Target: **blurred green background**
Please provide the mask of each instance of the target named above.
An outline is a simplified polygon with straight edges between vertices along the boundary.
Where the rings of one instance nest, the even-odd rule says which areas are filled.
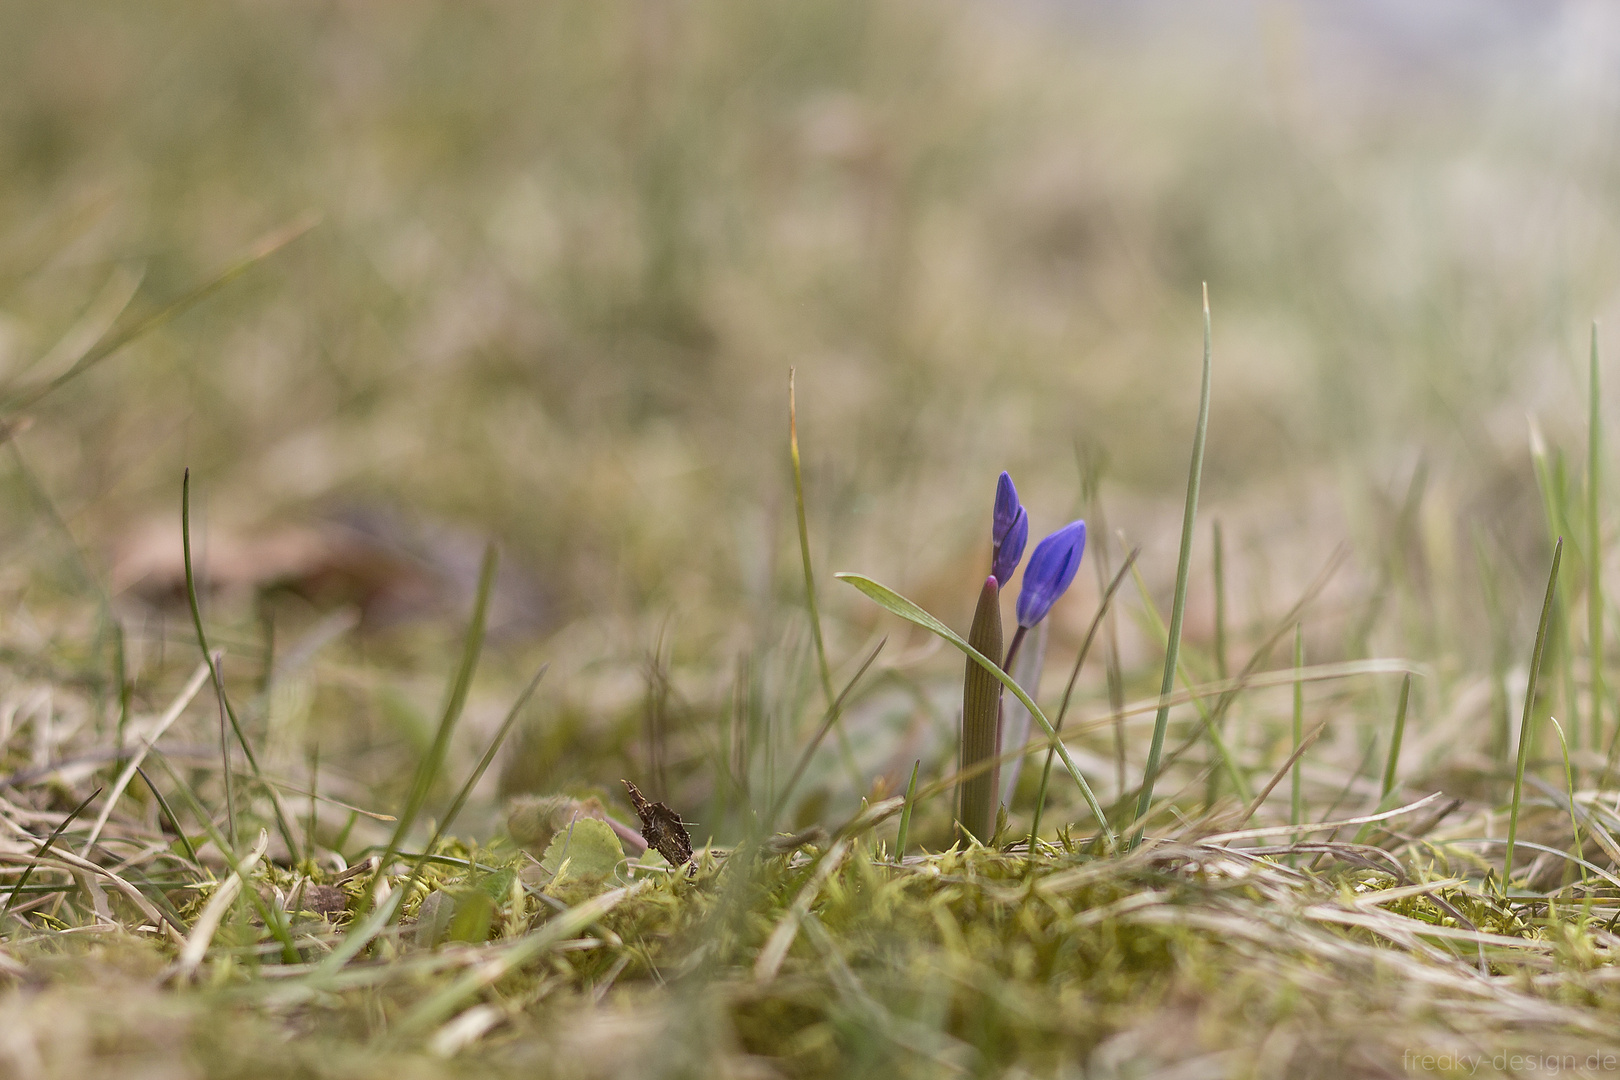
[[[545,699],[503,774],[506,790],[604,784],[654,768],[650,741],[675,732],[666,763],[684,800],[710,799],[725,716],[780,707],[779,741],[813,702],[786,450],[787,369],[796,366],[811,529],[835,664],[887,624],[829,572],[856,568],[897,586],[960,626],[975,595],[996,472],[1011,469],[1042,533],[1095,508],[1087,472],[1155,588],[1168,588],[1197,389],[1202,281],[1213,297],[1216,375],[1204,512],[1225,524],[1238,626],[1280,614],[1339,542],[1354,547],[1311,640],[1314,657],[1345,655],[1368,585],[1395,573],[1415,598],[1372,643],[1480,664],[1490,659],[1476,559],[1533,583],[1547,543],[1529,458],[1527,412],[1556,449],[1585,443],[1584,360],[1589,320],[1613,314],[1620,273],[1620,34],[1605,4],[1366,5],[702,0],[81,2],[0,4],[0,387],[11,397],[63,371],[102,333],[160,308],[309,212],[320,224],[223,290],[39,402],[0,473],[3,635],[22,654],[50,641],[67,664],[103,671],[101,588],[126,631],[139,700],[159,701],[140,673],[191,660],[173,586],[181,470],[194,470],[210,604],[243,681],[262,675],[266,627],[287,642],[349,605],[363,621],[316,679],[289,680],[265,711],[291,762],[313,738],[358,778],[403,783],[400,764],[434,709],[483,537],[496,538],[505,558],[493,652],[469,722],[488,732],[527,666],[554,661]],[[865,759],[891,778],[929,745],[946,757],[955,662],[891,643],[893,700],[871,704]],[[1090,600],[1060,608],[1054,649],[1083,630]],[[1126,625],[1125,659],[1151,667],[1151,648]],[[1210,604],[1195,598],[1188,633],[1207,641]],[[1419,474],[1421,513],[1400,515]]]

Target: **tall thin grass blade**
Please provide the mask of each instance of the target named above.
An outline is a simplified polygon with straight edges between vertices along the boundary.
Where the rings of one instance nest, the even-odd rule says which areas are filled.
[[[1211,383],[1211,327],[1207,285],[1204,289],[1204,345],[1200,400],[1185,503],[1177,574],[1160,696],[1166,699],[1174,688],[1185,609],[1194,528],[1208,424]],[[1157,714],[1142,786],[1135,813],[1137,820],[1146,815],[1151,805],[1168,725],[1169,708],[1167,704],[1161,706]],[[1130,846],[1141,841],[1139,832]]]
[[[442,768],[451,737],[463,710],[483,647],[489,601],[492,592],[497,563],[496,547],[491,542],[484,551],[473,611],[464,642],[462,657],[450,687],[445,705],[431,746],[418,765],[406,803],[372,880],[361,901],[361,911],[371,902],[376,882],[382,878],[414,824]]]
[[[1548,541],[1554,543],[1577,534],[1572,524],[1570,513],[1570,483],[1563,451],[1558,448],[1548,449],[1538,428],[1532,420],[1530,438],[1533,466],[1542,498]],[[1560,581],[1550,628],[1549,649],[1558,662],[1565,717],[1569,732],[1579,741],[1580,720],[1573,665],[1573,652],[1569,620],[1574,607],[1573,585],[1568,577]]]
[[[186,834],[170,804],[143,769],[137,766],[136,772],[145,783],[163,813],[167,817],[191,863],[198,864],[198,855],[190,839]]]
[[[1293,689],[1292,740],[1295,756],[1290,772],[1290,824],[1298,826],[1304,818],[1302,775],[1299,753],[1303,738],[1304,696],[1304,680],[1296,676]],[[1303,671],[1305,660],[1303,626],[1300,622],[1296,627],[1293,660],[1296,674]]]
[[[827,708],[831,709],[835,700],[829,663],[825,646],[808,533],[796,415],[795,369],[789,368],[789,393],[790,449],[797,525],[807,604],[821,683]],[[859,790],[862,785],[861,773],[841,724],[835,720],[836,737],[840,758],[855,788]]]
[[[1388,799],[1395,788],[1399,761],[1406,724],[1412,677],[1408,673],[1403,679],[1399,696],[1396,715],[1381,786],[1381,799]]]
[[[1248,781],[1220,730],[1217,711],[1210,708],[1203,696],[1196,692],[1196,683],[1182,662],[1178,660],[1177,673],[1191,696],[1191,701],[1199,715],[1204,733],[1209,740],[1216,759],[1239,797],[1246,802],[1253,798]],[[1142,600],[1142,610],[1151,631],[1162,647],[1168,648],[1169,632],[1156,609],[1146,583],[1138,568],[1133,568],[1133,576]],[[1205,800],[1210,804],[1214,802],[1215,773],[1212,769],[1210,791]]]
[[[542,665],[513,704],[482,757],[466,781],[425,846],[401,892],[407,896],[418,880],[430,856],[434,855],[438,845],[453,825],[472,793],[501,748],[548,669],[549,665]],[[393,907],[390,919],[396,918],[403,908],[402,904]],[[314,798],[312,794],[311,804],[313,817]]]
[[[1219,678],[1224,679],[1228,677],[1227,646],[1227,621],[1223,532],[1221,523],[1217,518],[1212,525],[1214,591],[1214,647],[1216,667]]]
[[[1503,869],[1502,888],[1505,893],[1512,874],[1513,858],[1517,833],[1525,769],[1534,732],[1534,706],[1537,683],[1556,595],[1563,542],[1561,537],[1555,544],[1551,568],[1530,664],[1521,724]]]
[[[830,705],[819,728],[805,748],[788,780],[776,796],[766,816],[766,832],[774,829],[778,816],[783,810],[817,750],[830,730],[835,728],[847,704],[849,696],[886,644],[886,636],[872,648],[853,675]]]
[[[182,505],[182,543],[186,594],[196,636],[219,697],[219,702],[254,775],[270,799],[279,832],[291,858],[298,849],[290,824],[274,787],[265,782],[256,756],[229,701],[219,669],[219,655],[210,649],[202,622],[193,567],[190,525],[190,472],[188,467],[183,474]],[[228,797],[231,792],[231,771],[227,754],[224,778]],[[234,812],[230,815],[234,823]]]
[[[1587,479],[1588,579],[1587,602],[1590,676],[1589,742],[1595,751],[1603,746],[1604,655],[1603,596],[1601,573],[1603,556],[1600,513],[1601,487],[1602,415],[1600,405],[1600,375],[1598,325],[1595,320],[1592,326],[1589,371],[1589,434]]]

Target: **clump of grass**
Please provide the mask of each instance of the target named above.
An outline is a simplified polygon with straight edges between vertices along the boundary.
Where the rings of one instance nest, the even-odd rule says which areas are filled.
[[[885,609],[957,648],[989,694],[977,722],[993,724],[1003,690],[1024,705],[1040,730],[1028,744],[914,761],[903,796],[874,791],[849,813],[780,833],[829,734],[879,692],[883,641],[869,648],[797,743],[787,776],[768,776],[733,836],[711,829],[688,867],[625,849],[601,798],[556,800],[572,814],[538,850],[449,834],[540,682],[530,680],[431,829],[458,724],[473,694],[495,582],[493,550],[486,552],[459,662],[397,818],[349,804],[349,825],[335,836],[281,812],[277,766],[251,745],[261,701],[236,717],[194,584],[187,591],[195,638],[206,659],[161,717],[129,716],[134,751],[95,756],[120,720],[82,726],[62,758],[85,766],[12,775],[0,816],[17,850],[0,854],[0,885],[8,882],[0,978],[32,980],[4,1017],[39,1062],[60,1060],[59,1037],[21,1002],[72,1003],[83,971],[145,971],[147,983],[109,984],[108,1000],[138,1002],[156,979],[187,1047],[220,1073],[275,1066],[345,1076],[358,1065],[434,1074],[604,1076],[651,1065],[715,1075],[928,1075],[1192,1067],[1261,1074],[1387,1068],[1405,1056],[1485,1044],[1512,1054],[1583,1054],[1604,1044],[1618,996],[1606,976],[1620,913],[1620,822],[1602,785],[1582,788],[1564,737],[1560,785],[1543,781],[1535,731],[1547,705],[1536,680],[1556,616],[1562,546],[1556,543],[1530,664],[1512,783],[1483,758],[1483,797],[1451,798],[1428,772],[1397,775],[1403,749],[1427,736],[1408,720],[1414,664],[1377,659],[1307,666],[1298,604],[1235,676],[1212,654],[1213,683],[1180,655],[1209,384],[1206,310],[1205,384],[1159,694],[1068,721],[1089,649],[1141,552],[1131,550],[1098,597],[1054,717],[1007,672],[1018,640],[1062,595],[1038,551],[1024,588],[1040,591],[1036,616],[1021,602],[1014,650],[993,656],[908,599],[862,574],[837,574]],[[1324,732],[1362,716],[1377,699],[1365,682],[1403,672],[1393,729],[1375,782],[1316,759]],[[940,827],[969,804],[950,793],[1029,753],[1045,756],[1036,791],[999,808],[1000,827],[970,826],[965,844]],[[189,753],[172,742],[205,680],[248,762],[251,783],[236,782],[228,755]],[[1141,754],[1141,784],[1097,797],[1114,764],[1092,744],[1151,716],[1126,749]],[[144,1004],[102,1018],[105,1060],[140,1060]],[[1257,794],[1208,799],[1205,780],[1216,769],[1270,777]],[[815,679],[843,665],[831,636],[798,657]],[[1292,629],[1292,663],[1266,669],[1264,658]],[[1249,738],[1219,738],[1218,726],[1242,708]],[[82,820],[101,793],[101,774],[117,777],[92,826]],[[373,839],[350,838],[357,819],[391,827]],[[1054,760],[1074,784],[1066,796],[1049,785]],[[806,587],[814,594],[809,545],[801,544]],[[148,776],[149,805],[129,783]],[[1222,629],[1215,653],[1243,634]],[[1398,806],[1402,789],[1429,792]]]
[[[892,2],[507,5],[468,14],[403,0],[333,22],[268,7],[89,5],[108,26],[93,33],[35,3],[0,10],[0,48],[40,90],[0,116],[10,219],[44,217],[41,244],[0,244],[0,429],[21,485],[0,592],[0,1075],[489,1076],[1387,1075],[1431,1051],[1480,1076],[1517,1054],[1568,1072],[1612,1040],[1620,869],[1604,583],[1604,446],[1596,327],[1588,360],[1585,477],[1553,440],[1534,454],[1545,522],[1468,507],[1483,606],[1446,539],[1446,470],[1425,455],[1396,503],[1284,613],[1263,578],[1305,554],[1230,510],[1213,532],[1213,627],[1200,614],[1196,523],[1207,435],[1212,469],[1276,479],[1411,433],[1433,407],[1471,448],[1499,445],[1491,407],[1516,395],[1501,361],[1541,350],[1544,291],[1442,257],[1393,305],[1368,267],[1395,223],[1420,253],[1438,242],[1369,207],[1316,203],[1327,144],[1297,156],[1267,103],[1259,134],[1215,105],[1132,116],[1160,167],[1074,154],[1098,130],[1069,95],[1171,81],[1137,55],[1049,65],[955,8]],[[113,595],[94,546],[157,490],[169,521],[176,424],[213,489],[255,506],[374,493],[491,527],[543,570],[550,634],[538,645],[501,620],[491,555],[444,620],[399,630],[293,598],[291,619],[251,618],[207,581],[208,514],[182,511],[184,591],[137,606]],[[1307,339],[1275,346],[1320,364],[1322,408],[1269,376],[1212,403],[1209,319],[1180,541],[1139,506],[1120,520],[1154,532],[1128,553],[1101,520],[1100,469],[1081,462],[1097,597],[1067,596],[1046,629],[1075,659],[1060,699],[959,620],[975,470],[1078,428],[1111,451],[1133,503],[1180,482],[1187,404],[1141,356],[1181,345],[1178,321],[1134,317],[1179,303],[1195,269],[1215,274],[1249,323],[1285,302]],[[636,852],[617,781],[647,774],[691,825],[700,852],[684,870]],[[790,374],[789,484],[780,473],[779,356],[818,357],[805,386],[855,385],[800,432]],[[567,821],[529,849],[500,832],[500,791],[538,784]],[[1395,392],[1410,373],[1410,310],[1490,344],[1450,350],[1422,340],[1424,407]],[[816,575],[825,551],[879,560],[909,595],[846,575],[905,626]],[[217,220],[244,210],[295,220],[216,273]],[[163,173],[147,207],[79,207],[124,158]],[[1559,196],[1603,243],[1605,169],[1568,161]],[[966,655],[976,746],[958,753],[962,663],[930,652],[942,640]],[[117,44],[139,30],[162,46],[161,87],[118,71],[153,50]],[[1011,694],[1038,724],[1026,746],[1008,743],[999,708]],[[1384,141],[1436,153],[1424,121],[1390,120]],[[340,210],[294,248],[312,191]],[[639,707],[622,656],[643,653],[660,626]],[[90,39],[96,77],[55,80]],[[102,295],[81,312],[65,287],[92,274]],[[1493,640],[1484,664],[1470,613],[1484,606]],[[367,54],[357,80],[343,58],[354,26]],[[1085,663],[1105,621],[1106,679]],[[1050,464],[1029,490],[1066,491]],[[1116,640],[1118,606],[1145,631]],[[1555,568],[1535,624],[1544,553]]]

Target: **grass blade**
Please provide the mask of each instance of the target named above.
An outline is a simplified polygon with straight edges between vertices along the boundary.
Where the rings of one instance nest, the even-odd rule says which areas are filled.
[[[1299,763],[1304,755],[1326,729],[1328,721],[1322,721],[1307,738],[1297,740],[1291,755],[1276,771],[1271,778],[1253,798],[1238,821],[1232,828],[1241,829],[1254,815],[1284,777],[1296,773]],[[1290,827],[1299,823],[1291,821]]]
[[[1566,782],[1566,795],[1571,821],[1573,841],[1573,853],[1575,861],[1579,862],[1583,848],[1575,800],[1575,785],[1568,744],[1562,727],[1555,717],[1549,717],[1554,727],[1560,744]]]
[[[920,758],[914,762],[905,796],[906,801],[901,816],[896,841],[895,856],[897,861],[903,859],[909,837],[910,825],[916,797],[916,787],[920,764]]]
[[[1530,440],[1534,470],[1542,497],[1548,541],[1554,543],[1577,534],[1570,517],[1571,501],[1568,471],[1562,449],[1555,448],[1549,453],[1541,434],[1532,421]],[[1574,690],[1573,649],[1569,620],[1574,608],[1573,586],[1566,577],[1560,583],[1550,627],[1549,649],[1559,663],[1566,723],[1571,734],[1579,744],[1579,704]],[[1592,553],[1586,553],[1588,562]]]
[[[63,833],[101,792],[103,788],[99,787],[74,808],[52,832],[36,853],[34,859],[26,866],[8,895],[4,908],[0,910],[0,921],[8,915],[22,889],[31,877],[33,871]]]
[[[1061,732],[1076,682],[1095,636],[1105,616],[1109,613],[1113,599],[1126,575],[1131,569],[1140,553],[1141,548],[1134,548],[1107,586],[1079,651],[1065,690],[1054,726],[1057,731]],[[1049,747],[1045,760],[1036,799],[1029,840],[1029,849],[1032,860],[1044,810],[1053,761],[1053,750]]]
[[[820,617],[809,542],[796,417],[795,370],[789,367],[789,392],[790,450],[798,534],[809,615],[825,702],[830,710],[835,699]],[[836,737],[840,758],[857,791],[861,789],[862,777],[842,726],[835,721]]]
[[[167,817],[191,863],[198,864],[197,853],[171,806],[144,770],[137,767],[136,771],[151,792],[163,813]]]
[[[1214,646],[1217,675],[1223,680],[1228,677],[1227,645],[1227,621],[1223,532],[1221,522],[1217,518],[1212,526],[1214,592]]]
[[[482,561],[473,611],[464,642],[462,658],[452,682],[433,742],[417,768],[406,804],[368,888],[361,899],[361,912],[371,902],[376,882],[382,879],[426,801],[443,763],[453,731],[462,713],[481,654],[484,640],[489,600],[492,592],[497,562],[496,547],[491,543],[486,546]]]
[[[1505,895],[1511,875],[1526,764],[1533,731],[1533,714],[1536,688],[1556,594],[1563,542],[1560,537],[1555,545],[1546,594],[1542,609],[1529,670],[1521,725],[1503,870],[1502,888]]]
[[[1187,689],[1215,755],[1240,799],[1245,802],[1252,800],[1252,792],[1245,776],[1220,731],[1218,717],[1221,711],[1212,711],[1202,696],[1195,692],[1196,683],[1182,661],[1177,660],[1177,673]],[[1146,582],[1136,567],[1132,574],[1142,601],[1142,611],[1152,633],[1162,647],[1168,647],[1169,633],[1154,604]],[[1213,805],[1217,772],[1211,770],[1211,790],[1206,797],[1206,804]]]
[[[773,830],[778,816],[782,811],[816,751],[830,730],[836,726],[850,694],[886,644],[887,638],[882,638],[865,658],[854,675],[829,706],[822,724],[815,735],[806,746],[789,778],[773,801],[766,817],[766,832]]]
[[[1396,804],[1395,786],[1396,774],[1406,721],[1412,675],[1408,672],[1404,677],[1398,701],[1396,716],[1381,782],[1381,793],[1377,809],[1382,811]],[[1372,825],[1364,825],[1358,832],[1354,840],[1356,844],[1364,843],[1372,830]],[[1376,732],[1369,747],[1376,747]]]
[[[1299,754],[1303,739],[1304,687],[1303,679],[1296,677],[1293,690],[1292,739],[1295,756],[1291,767],[1290,808],[1290,824],[1298,826],[1303,819],[1303,802],[1302,773]],[[1301,672],[1305,665],[1305,655],[1302,623],[1296,623],[1296,628],[1293,658],[1296,673]]]
[[[1346,559],[1349,548],[1342,543],[1335,550],[1316,577],[1307,587],[1291,609],[1276,623],[1273,631],[1253,650],[1248,661],[1235,677],[1212,688],[1205,688],[1203,693],[1220,693],[1209,725],[1218,730],[1227,712],[1244,690],[1265,685],[1286,685],[1294,681],[1293,677],[1274,683],[1264,675],[1257,675],[1262,664],[1291,627],[1297,624]],[[1313,680],[1330,668],[1348,674],[1353,671],[1359,674],[1371,673],[1375,670],[1389,670],[1383,661],[1369,661],[1344,665],[1327,665],[1310,674]],[[1161,768],[1168,768],[1205,736],[1205,728],[1194,731],[1164,759]],[[1185,701],[1192,701],[1203,695],[1198,692],[1187,692],[1178,698],[1158,697],[1153,711]],[[1407,670],[1404,662],[1398,670]]]
[[[105,804],[92,827],[80,853],[81,857],[88,857],[118,800],[133,778],[141,763],[159,739],[184,711],[198,692],[209,671],[207,665],[200,665],[192,677],[143,741],[143,745],[132,754],[117,778]]]
[[[648,883],[643,881],[607,892],[556,915],[540,927],[477,965],[450,985],[423,1000],[401,1019],[397,1031],[402,1036],[417,1034],[448,1017],[487,987],[541,955],[553,945],[577,935],[614,909],[619,903],[642,890]]]
[[[1381,790],[1381,802],[1389,798],[1395,787],[1397,770],[1406,723],[1412,675],[1408,674],[1403,679],[1399,697],[1395,721],[1383,776]]]
[[[225,692],[218,674],[218,667],[223,654],[215,653],[209,666],[218,706],[218,722],[222,777],[226,806],[227,836],[232,849],[236,849],[239,841],[235,806],[230,745],[227,733],[227,717],[225,707]]]
[[[944,639],[997,678],[1025,707],[1046,733],[1063,764],[1075,781],[1111,847],[1115,844],[1115,835],[1099,802],[1061,741],[1052,723],[1023,689],[995,661],[979,652],[943,623],[913,602],[874,580],[855,573],[839,573],[834,576],[853,586],[890,612]]]
[[[266,236],[254,245],[244,257],[211,279],[120,332],[105,338],[63,372],[41,386],[12,395],[0,403],[0,412],[9,415],[31,406],[59,388],[115,354],[134,341],[175,318],[212,295],[254,266],[297,239],[318,224],[319,218],[308,212],[290,225]]]
[[[1178,567],[1160,696],[1167,699],[1174,688],[1184,616],[1194,527],[1207,432],[1211,383],[1211,328],[1207,284],[1204,290],[1204,350],[1199,410],[1195,433],[1184,512]],[[1168,724],[1169,707],[1165,703],[1158,711],[1135,815],[1139,820],[1150,808]]]
[[[1603,597],[1601,581],[1602,556],[1600,511],[1602,422],[1600,404],[1598,326],[1595,320],[1592,327],[1589,369],[1589,432],[1587,489],[1588,563],[1588,590],[1587,599],[1590,660],[1590,743],[1594,750],[1601,749],[1603,742],[1602,714],[1604,691],[1603,666]]]
[[[184,796],[200,826],[220,851],[233,873],[246,877],[235,851],[227,845],[226,838],[215,827],[201,801],[178,773],[161,754],[153,754],[154,758],[163,768],[178,791]],[[301,959],[286,921],[287,915],[279,906],[268,904],[255,887],[244,890],[265,926],[281,945],[284,963],[297,964]]]
[[[225,692],[216,654],[210,650],[201,618],[191,553],[189,499],[189,467],[183,475],[182,506],[182,540],[186,594],[198,643],[215,684],[221,706],[255,777],[266,792],[271,802],[278,827],[290,858],[294,858],[298,848],[278,795],[272,786],[265,783],[256,757]],[[224,765],[227,796],[231,791],[231,772],[227,755]],[[231,816],[234,830],[234,812]]]
[[[423,854],[416,862],[408,879],[401,888],[402,895],[407,896],[418,880],[428,860],[459,815],[474,789],[493,761],[549,667],[543,664],[514,703],[481,759],[460,790],[423,850]],[[404,911],[402,903],[392,908],[390,921]],[[312,795],[312,817],[314,799]]]

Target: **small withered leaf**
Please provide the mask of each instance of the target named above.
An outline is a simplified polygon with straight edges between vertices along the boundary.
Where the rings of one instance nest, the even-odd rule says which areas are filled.
[[[684,865],[692,859],[692,849],[689,835],[678,814],[662,802],[649,802],[631,781],[623,780],[633,806],[642,823],[642,835],[650,847],[656,849],[673,868]]]
[[[346,911],[349,898],[343,890],[333,885],[317,884],[310,884],[303,890],[302,895],[298,897],[298,909],[319,915],[329,920],[336,918]]]

